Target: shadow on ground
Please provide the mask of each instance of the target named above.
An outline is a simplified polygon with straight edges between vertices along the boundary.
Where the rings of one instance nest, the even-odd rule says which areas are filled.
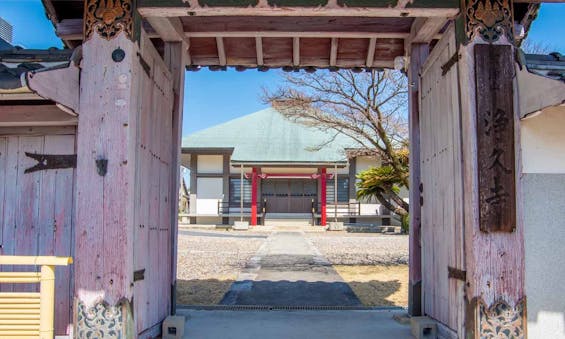
[[[387,299],[400,290],[402,284],[399,280],[383,281],[374,280],[361,282],[353,281],[347,283],[341,282],[272,281],[242,281],[207,279],[200,280],[177,280],[177,304],[182,305],[258,305],[281,306],[405,306]]]
[[[182,305],[218,305],[221,301],[225,294],[230,288],[234,280],[200,279],[202,280],[177,280],[176,291],[177,304]]]

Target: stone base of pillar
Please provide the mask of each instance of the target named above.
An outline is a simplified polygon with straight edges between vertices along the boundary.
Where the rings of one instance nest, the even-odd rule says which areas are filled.
[[[136,334],[134,328],[134,323],[130,303],[126,301],[121,302],[113,306],[104,302],[100,302],[88,308],[82,301],[76,301],[76,307],[75,338],[79,339],[96,338],[114,339],[135,338]]]

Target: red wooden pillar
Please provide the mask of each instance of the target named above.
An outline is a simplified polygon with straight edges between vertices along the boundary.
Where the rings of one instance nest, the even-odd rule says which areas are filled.
[[[252,170],[252,199],[251,204],[252,202],[251,211],[251,225],[256,227],[257,223],[257,169],[255,166]]]
[[[320,181],[321,189],[321,226],[326,226],[327,222],[327,185],[326,168],[322,168],[321,171]]]

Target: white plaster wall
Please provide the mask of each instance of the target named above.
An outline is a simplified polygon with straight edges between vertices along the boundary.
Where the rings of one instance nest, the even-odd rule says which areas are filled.
[[[380,162],[374,157],[364,156],[360,156],[355,159],[356,161],[356,173],[359,173],[371,167],[376,167],[380,165]]]
[[[525,286],[527,299],[528,333],[528,339],[565,339],[565,275],[565,219],[565,174],[548,174],[533,173],[522,175],[524,206],[525,238]]]
[[[223,182],[222,178],[197,178],[196,210],[196,213],[200,215],[218,215],[218,201],[222,201],[223,191]]]
[[[376,167],[380,165],[380,163],[375,157],[362,156],[355,158],[356,164],[356,174],[357,174],[372,167]],[[362,204],[361,205],[361,214],[374,214],[375,206],[379,205],[381,204],[377,204],[377,200],[373,198],[374,199],[361,199]],[[359,180],[357,179],[355,185]]]
[[[525,257],[526,279],[525,284],[527,300],[528,339],[565,339],[565,267],[563,261],[565,255],[565,107],[561,106],[547,109],[538,114],[520,121],[523,177],[521,179],[523,191],[522,195],[525,230]]]
[[[521,121],[521,136],[523,167],[523,173],[565,173],[565,106],[559,106],[546,109],[540,114],[525,119]]]
[[[378,215],[382,214],[383,210],[382,209],[381,204],[371,203],[361,203],[360,208],[361,215],[373,215],[377,214]]]
[[[198,155],[197,162],[197,173],[217,174],[221,174],[223,171],[223,155]]]

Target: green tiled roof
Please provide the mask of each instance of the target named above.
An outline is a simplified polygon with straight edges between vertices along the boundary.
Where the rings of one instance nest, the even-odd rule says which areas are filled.
[[[231,163],[347,163],[346,148],[356,148],[356,142],[344,135],[325,131],[291,121],[274,109],[268,108],[200,131],[183,138],[182,146],[185,151],[197,153],[197,149],[233,149]]]

